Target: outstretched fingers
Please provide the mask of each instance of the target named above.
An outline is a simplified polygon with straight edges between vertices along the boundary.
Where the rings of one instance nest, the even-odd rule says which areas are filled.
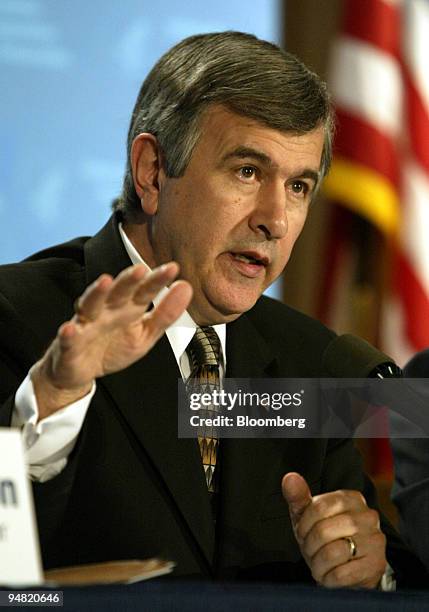
[[[72,321],[77,324],[85,325],[97,321],[105,313],[111,314],[132,313],[136,314],[136,306],[139,314],[144,312],[162,288],[168,285],[176,278],[179,267],[174,261],[150,271],[145,264],[134,265],[122,271],[115,279],[105,274],[101,276],[85,290],[81,297],[75,301],[75,316]],[[65,336],[73,336],[72,326],[65,327]]]
[[[58,339],[62,349],[69,353],[69,358],[89,343],[104,336],[107,342],[110,333],[124,326],[144,323],[145,337],[150,337],[153,343],[159,338],[168,326],[172,324],[188,306],[192,296],[192,289],[186,281],[175,282],[158,305],[148,313],[145,312],[156,296],[163,288],[171,284],[178,274],[179,268],[177,263],[171,262],[149,271],[145,265],[131,266],[122,272],[114,279],[107,275],[103,275],[87,288],[75,304],[75,316],[59,328]]]

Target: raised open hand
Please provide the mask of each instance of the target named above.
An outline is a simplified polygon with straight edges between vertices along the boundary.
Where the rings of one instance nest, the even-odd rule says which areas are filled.
[[[144,265],[131,266],[123,271],[114,279],[108,275],[103,275],[87,288],[76,304],[74,317],[60,326],[56,337],[41,360],[33,366],[31,373],[39,408],[39,418],[43,418],[85,395],[90,389],[95,378],[124,369],[145,355],[162,335],[167,327],[173,323],[187,307],[192,296],[191,286],[185,281],[175,281],[160,303],[150,311],[146,310],[154,298],[163,287],[170,284],[178,274],[178,264],[171,262],[149,272]]]

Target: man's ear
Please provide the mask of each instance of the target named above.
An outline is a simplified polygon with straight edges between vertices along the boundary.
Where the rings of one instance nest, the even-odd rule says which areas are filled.
[[[148,215],[154,215],[158,209],[159,187],[159,175],[162,163],[158,143],[156,137],[149,133],[142,133],[135,138],[132,144],[131,155],[131,164],[134,186],[137,194],[141,201],[142,211]]]

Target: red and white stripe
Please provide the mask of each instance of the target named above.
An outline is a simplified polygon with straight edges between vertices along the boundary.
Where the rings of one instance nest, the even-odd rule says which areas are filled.
[[[395,247],[394,251],[390,294],[384,306],[382,340],[384,349],[402,363],[417,351],[429,345],[429,0],[348,0],[346,4],[343,30],[333,49],[331,86],[339,120],[336,149],[332,171],[326,182],[326,191],[333,199],[365,217],[377,226]]]

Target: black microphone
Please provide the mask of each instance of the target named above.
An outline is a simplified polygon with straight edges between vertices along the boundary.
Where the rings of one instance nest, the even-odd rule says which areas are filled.
[[[322,356],[322,365],[325,375],[335,378],[396,378],[402,376],[402,371],[393,359],[364,340],[351,334],[344,334],[335,338],[329,343]]]
[[[346,334],[335,338],[329,343],[322,356],[322,365],[325,376],[337,379],[345,378],[350,379],[350,385],[345,382],[345,388],[356,397],[366,402],[368,406],[390,408],[391,436],[398,437],[406,436],[425,437],[429,434],[429,395],[428,380],[403,378],[402,370],[390,357],[364,340],[351,334]],[[379,384],[375,380],[361,385],[355,380],[360,378],[379,379],[392,379]],[[335,412],[339,415],[343,412],[340,403],[336,402]],[[363,410],[361,423],[365,421],[366,417]],[[344,412],[340,418],[347,418]]]

